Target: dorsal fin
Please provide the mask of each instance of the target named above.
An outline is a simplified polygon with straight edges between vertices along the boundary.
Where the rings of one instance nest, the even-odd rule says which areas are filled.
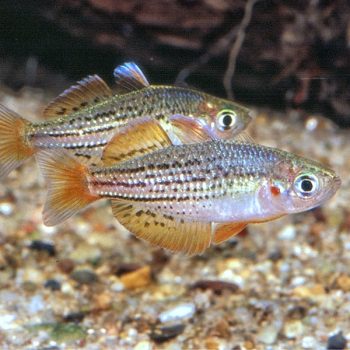
[[[43,117],[65,116],[77,111],[88,106],[102,101],[107,98],[112,96],[112,92],[106,83],[97,75],[90,75],[85,78],[77,82],[77,83],[66,90],[48,104],[43,113]]]
[[[113,73],[115,80],[116,85],[116,89],[118,93],[125,93],[144,88],[150,85],[148,81],[139,67],[133,62],[129,62],[116,67]]]
[[[129,125],[116,134],[107,145],[103,152],[102,161],[105,166],[110,166],[119,162],[146,154],[172,145],[171,141],[167,134],[157,121],[151,118],[145,117],[140,120],[129,123]]]

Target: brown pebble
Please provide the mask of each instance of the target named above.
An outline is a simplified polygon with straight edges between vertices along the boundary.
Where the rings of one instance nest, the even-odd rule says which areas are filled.
[[[236,284],[224,281],[216,280],[200,280],[196,282],[189,288],[192,289],[209,289],[213,291],[213,292],[217,294],[221,294],[224,290],[228,290],[232,292],[237,292],[239,289],[237,285]]]
[[[349,292],[350,290],[350,277],[347,275],[343,274],[338,277],[336,281],[339,288],[345,292]]]
[[[69,259],[63,259],[59,261],[58,260],[57,266],[60,271],[64,273],[68,274],[72,272],[75,266],[73,260]]]
[[[120,277],[120,280],[127,289],[131,289],[140,288],[147,286],[151,281],[151,271],[150,266],[145,266],[143,267],[138,269],[138,270],[124,274]]]
[[[221,347],[220,340],[218,338],[214,337],[209,337],[204,340],[205,348],[205,349],[210,350],[219,350]]]

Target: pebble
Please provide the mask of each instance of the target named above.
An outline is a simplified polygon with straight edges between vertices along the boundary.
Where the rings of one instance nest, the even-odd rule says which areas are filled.
[[[70,259],[71,259],[77,263],[84,263],[88,262],[93,264],[97,262],[101,257],[101,250],[97,247],[86,243],[82,243],[77,246],[77,248],[69,255]]]
[[[286,322],[284,326],[284,335],[289,339],[293,339],[298,337],[303,334],[304,330],[304,327],[301,321],[299,320],[290,320]]]
[[[30,249],[35,250],[41,252],[45,252],[50,256],[54,256],[56,255],[56,251],[54,246],[53,244],[49,242],[45,242],[40,240],[33,240],[29,246]]]
[[[342,275],[338,277],[336,281],[337,281],[337,285],[345,292],[349,292],[350,290],[350,277],[347,275]]]
[[[141,288],[146,286],[151,283],[151,270],[150,266],[145,266],[133,272],[126,273],[120,277],[120,280],[123,285],[128,289],[132,289]]]
[[[191,303],[183,303],[185,304],[180,304],[171,309],[164,311],[163,312],[159,314],[158,318],[161,323],[164,323],[176,321],[184,319],[192,318],[195,313],[196,309],[195,304]]]
[[[84,320],[85,314],[86,313],[79,311],[78,312],[74,312],[66,314],[63,318],[63,320],[66,322],[79,323]]]
[[[61,272],[68,274],[72,272],[75,266],[74,261],[71,261],[73,260],[66,258],[68,259],[63,259],[59,261],[58,262],[57,266]]]
[[[295,226],[291,225],[286,225],[278,234],[278,238],[281,240],[287,241],[294,240],[296,236],[296,230]]]
[[[13,214],[14,210],[14,205],[11,203],[6,202],[2,202],[1,204],[0,202],[0,214],[1,214],[5,216],[11,216]]]
[[[12,329],[18,327],[14,322],[16,320],[17,316],[14,314],[1,314],[0,317],[0,329],[4,331]]]
[[[347,341],[342,332],[341,331],[329,337],[327,343],[327,350],[341,350],[346,349],[347,343]]]
[[[37,312],[45,309],[45,303],[43,297],[40,295],[36,295],[31,298],[26,306],[29,314],[36,314]]]
[[[53,328],[50,333],[51,338],[56,341],[58,342],[71,343],[75,342],[86,337],[86,332],[79,325],[73,324],[56,324]]]
[[[50,279],[45,282],[44,287],[49,289],[53,291],[59,291],[61,288],[61,283],[54,279]]]
[[[310,336],[306,336],[302,338],[301,345],[304,349],[316,349],[316,339]]]
[[[71,273],[70,277],[74,280],[80,284],[90,284],[94,283],[98,281],[98,279],[97,275],[92,271],[87,269],[83,269],[81,270],[76,270]]]
[[[274,344],[277,338],[279,331],[274,325],[267,325],[261,329],[257,335],[257,341],[261,342],[268,345],[273,344]]]
[[[232,292],[237,292],[239,288],[236,284],[229,282],[217,280],[200,280],[196,282],[191,286],[191,289],[200,289],[204,290],[209,289],[213,291],[213,292],[217,294],[221,294],[224,290],[228,290]]]
[[[134,347],[133,350],[152,350],[153,346],[152,348],[152,343],[151,343],[148,341],[142,341],[138,342]]]
[[[161,326],[157,325],[153,327],[151,331],[150,338],[156,342],[163,342],[171,339],[176,337],[184,331],[185,327],[185,325],[181,324],[175,324],[177,325],[165,326]]]

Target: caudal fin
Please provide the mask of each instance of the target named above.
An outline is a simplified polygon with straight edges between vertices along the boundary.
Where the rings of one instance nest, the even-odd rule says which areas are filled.
[[[64,152],[49,150],[51,151],[41,151],[36,155],[39,167],[43,175],[47,182],[48,188],[48,193],[43,212],[43,220],[45,225],[49,226],[53,226],[62,222],[78,212],[100,197],[91,194],[88,187],[87,179],[88,171],[87,167],[81,164],[73,158]]]
[[[26,129],[31,123],[22,118],[16,113],[1,105],[0,106],[0,178],[4,178],[6,176],[14,169],[21,165],[26,160],[35,153],[35,149],[26,139]]]

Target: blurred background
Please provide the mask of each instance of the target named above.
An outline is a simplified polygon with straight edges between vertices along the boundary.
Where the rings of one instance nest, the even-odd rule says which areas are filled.
[[[350,126],[350,3],[346,0],[263,0],[257,1],[231,0],[70,0],[20,1],[2,0],[0,4],[0,83],[17,90],[25,86],[42,88],[56,95],[71,83],[91,73],[98,74],[111,83],[113,67],[125,61],[134,60],[143,68],[152,82],[186,84],[220,96],[230,96],[246,104],[269,106],[275,109],[296,109],[310,113],[323,114],[342,126]],[[226,72],[226,91],[223,85]],[[234,71],[227,72],[230,64]],[[227,86],[232,81],[230,92]]]

